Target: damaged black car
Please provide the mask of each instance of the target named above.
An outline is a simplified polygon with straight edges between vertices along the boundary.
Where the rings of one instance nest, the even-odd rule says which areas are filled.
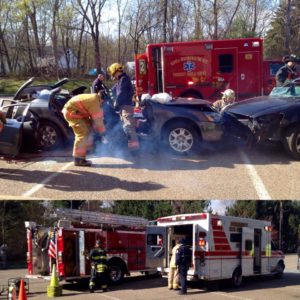
[[[21,86],[12,99],[4,99],[0,100],[0,108],[4,113],[7,120],[3,131],[0,136],[0,153],[10,155],[15,155],[19,152],[21,144],[25,142],[30,143],[32,147],[44,150],[53,150],[58,148],[68,141],[73,139],[73,134],[63,116],[61,111],[65,103],[73,96],[83,93],[86,88],[85,86],[80,86],[70,92],[61,87],[71,80],[65,78],[52,85],[33,85],[34,78],[30,78],[26,83]]]
[[[228,121],[231,117],[234,122],[239,122],[240,134],[245,136],[245,131],[249,130],[253,136],[253,139],[258,143],[282,143],[287,153],[297,160],[300,160],[300,85],[299,87],[300,78],[297,78],[284,87],[274,87],[269,96],[262,96],[249,99],[230,105],[223,110],[223,117]]]

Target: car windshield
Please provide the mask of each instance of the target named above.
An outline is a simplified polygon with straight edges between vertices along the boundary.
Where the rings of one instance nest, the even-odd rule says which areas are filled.
[[[277,87],[273,88],[270,94],[271,98],[273,95],[273,97],[277,96],[276,97],[280,96],[281,97],[300,97],[300,86],[291,86],[289,87]]]

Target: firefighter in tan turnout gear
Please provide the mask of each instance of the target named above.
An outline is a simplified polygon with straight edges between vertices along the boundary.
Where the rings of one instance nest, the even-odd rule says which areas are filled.
[[[222,96],[222,98],[221,99],[216,101],[212,104],[214,108],[215,108],[219,111],[220,111],[225,107],[230,104],[234,103],[236,98],[235,96],[235,92],[231,89],[227,89],[223,92],[221,92]]]
[[[73,129],[75,136],[73,151],[74,161],[75,166],[91,166],[91,161],[86,160],[87,151],[92,149],[93,144],[93,129],[102,136],[104,135],[105,131],[105,127],[103,122],[103,118],[102,101],[101,96],[97,94],[80,94],[70,99],[65,105],[63,109],[63,114],[69,125]]]
[[[176,265],[176,254],[178,250],[181,245],[178,238],[177,240],[176,238],[176,243],[174,247],[172,248],[172,252],[169,266],[170,270],[168,276],[168,288],[171,290],[178,290],[179,288],[179,276],[178,269]]]
[[[95,248],[92,249],[89,254],[89,258],[91,262],[91,270],[89,286],[90,292],[93,293],[95,289],[96,283],[97,282],[99,282],[100,286],[100,287],[103,291],[103,292],[107,291],[108,272],[107,259],[106,252],[102,245],[100,240],[96,240],[95,244]]]

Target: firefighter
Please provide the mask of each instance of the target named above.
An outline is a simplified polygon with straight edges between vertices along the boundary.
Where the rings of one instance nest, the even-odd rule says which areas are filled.
[[[181,289],[179,292],[180,295],[184,295],[187,294],[187,288],[186,284],[187,278],[187,272],[190,266],[191,266],[192,252],[190,248],[187,244],[185,238],[183,238],[180,242],[181,244],[176,253],[176,265],[178,268]]]
[[[69,125],[73,129],[75,136],[73,151],[74,162],[75,166],[91,166],[91,161],[86,160],[86,155],[88,150],[91,150],[93,144],[92,127],[100,136],[104,137],[105,129],[103,121],[102,100],[100,94],[81,94],[71,98],[65,105],[63,109],[63,114]]]
[[[172,254],[171,256],[169,268],[168,285],[169,290],[173,290],[171,289],[178,290],[179,288],[179,277],[178,270],[176,264],[176,255],[177,251],[181,245],[179,239],[176,239],[176,243],[174,247],[172,249]]]
[[[281,67],[277,72],[275,77],[276,79],[276,86],[278,87],[287,85],[290,82],[294,79],[298,77],[296,66],[298,60],[296,56],[292,54],[293,55],[288,55],[283,57],[284,66]]]
[[[100,285],[100,287],[105,293],[107,290],[107,278],[108,270],[106,252],[100,240],[96,240],[95,244],[95,248],[94,248],[90,251],[88,259],[91,261],[91,272],[90,276],[89,289],[91,293],[93,293],[95,289],[96,282],[99,281]]]
[[[6,120],[5,116],[1,110],[0,111],[0,134],[2,132],[4,128],[4,124],[6,124]]]
[[[300,244],[297,250],[298,259],[297,260],[297,269],[300,270]]]
[[[231,89],[227,89],[223,92],[221,92],[222,96],[222,98],[221,99],[216,101],[212,104],[214,108],[215,108],[219,111],[220,111],[225,107],[230,104],[234,103],[236,98],[235,96],[235,92]]]
[[[121,118],[123,125],[123,129],[128,139],[128,150],[135,151],[139,149],[139,143],[135,127],[135,121],[133,117],[134,109],[133,98],[134,92],[132,84],[130,78],[123,69],[123,66],[118,63],[113,63],[109,68],[108,66],[108,71],[111,76],[113,80],[117,80],[117,84],[113,87],[112,91],[115,98],[115,102],[114,107],[116,111],[120,113]]]

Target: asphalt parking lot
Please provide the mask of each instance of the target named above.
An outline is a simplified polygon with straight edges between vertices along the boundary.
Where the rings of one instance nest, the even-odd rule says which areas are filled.
[[[100,148],[97,154],[89,157],[93,162],[93,167],[75,167],[72,162],[71,147],[52,152],[24,153],[16,159],[0,158],[0,199],[68,199],[80,200],[84,199],[97,200],[101,199],[112,200],[209,200],[213,199],[232,200],[257,199],[272,200],[300,200],[300,194],[300,161],[294,161],[280,148],[259,148],[248,149],[244,147],[218,148],[208,148],[193,156],[180,156],[172,155],[164,151],[153,151],[145,146],[138,155],[134,156],[125,151],[120,152],[118,148]]]
[[[62,298],[79,299],[87,299],[136,300],[151,300],[174,299],[199,299],[210,300],[214,299],[263,300],[283,300],[281,299],[289,300],[300,299],[300,272],[296,269],[297,257],[294,253],[286,256],[286,269],[284,275],[280,280],[271,276],[266,276],[250,278],[245,281],[243,286],[237,289],[233,289],[226,281],[219,285],[208,285],[204,283],[195,283],[189,284],[187,296],[180,296],[174,291],[167,290],[167,279],[159,277],[148,277],[136,274],[126,278],[122,284],[109,287],[108,292],[104,293],[98,291],[94,294],[89,293],[87,284],[80,285],[62,282],[59,284],[63,285],[63,294]],[[40,300],[44,299],[48,299],[47,292],[47,288],[49,281],[42,279],[30,279],[28,299]],[[26,273],[26,269],[17,269],[15,270],[0,270],[0,286],[3,287],[7,286],[8,278],[23,277]],[[0,299],[7,299],[4,292],[0,297]]]

